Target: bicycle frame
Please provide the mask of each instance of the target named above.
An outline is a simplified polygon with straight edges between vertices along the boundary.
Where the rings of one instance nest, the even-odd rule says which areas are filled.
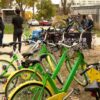
[[[61,58],[58,64],[57,65],[57,66],[51,78],[47,73],[46,76],[43,76],[48,78],[44,78],[43,83],[44,84],[46,84],[47,80],[48,82],[50,87],[53,89],[54,93],[66,92],[68,90],[71,83],[74,77],[79,65],[83,63],[84,63],[83,54],[80,52],[78,52],[78,57],[76,61],[75,60],[75,64],[74,64],[72,69],[65,83],[62,88],[63,89],[58,89],[56,86],[56,85],[53,80],[54,79],[55,79],[61,67],[61,66],[66,58],[66,53],[65,51]],[[44,80],[45,80],[45,81],[44,82]]]
[[[12,65],[16,60],[17,64],[19,70],[20,69],[24,68],[24,66],[20,65],[19,58],[17,54],[15,52],[12,57],[12,59],[10,63],[7,67],[6,70],[4,70],[0,76],[7,77],[11,76],[8,74],[6,74],[8,69],[9,69],[11,63]],[[47,59],[48,63],[50,61],[50,58],[51,56],[53,60],[55,64],[56,64],[56,63],[52,55],[48,50],[45,44],[43,44],[42,43],[41,48],[39,52],[39,55],[46,54],[48,55],[46,59]],[[52,70],[53,71],[54,71],[54,67],[56,67],[51,63],[49,64]],[[41,71],[38,72],[40,72],[43,71],[41,72],[45,71],[42,67],[41,69],[41,66],[37,68]],[[34,65],[30,65],[32,66],[28,66],[29,69],[34,69]],[[35,46],[37,46],[36,44]],[[33,48],[35,48],[34,46]],[[32,50],[32,47],[31,48]],[[34,54],[33,53],[33,55],[34,55]],[[49,58],[49,61],[48,60]],[[36,69],[36,68],[35,67],[35,69]]]
[[[11,59],[10,63],[3,72],[0,76],[3,77],[1,76],[8,77],[10,75],[6,74],[10,66],[10,64],[13,64],[15,62],[13,61],[18,61],[18,57],[16,53],[14,55],[13,53],[12,60]]]
[[[54,79],[55,79],[57,75],[60,70],[61,66],[66,59],[67,53],[65,50],[60,60],[59,59],[59,63],[58,63],[56,68],[55,71],[54,71],[52,76],[51,77],[48,73],[44,73],[43,77],[42,75],[43,79],[42,82],[36,81],[32,81],[35,83],[41,83],[39,84],[43,85],[43,89],[45,87],[47,87],[53,96],[57,95],[55,96],[57,97],[53,97],[56,99],[52,99],[52,97],[49,97],[48,100],[58,100],[62,100],[63,98],[66,94],[66,93],[68,90],[74,78],[75,74],[78,69],[78,66],[83,63],[84,63],[84,58],[83,54],[79,51],[77,52],[78,56],[77,59],[76,59],[71,71],[69,74],[68,78],[66,79],[65,83],[62,87],[61,89],[57,88],[56,83],[55,85]],[[29,82],[33,82],[31,81],[27,81],[27,83]],[[20,87],[22,85],[21,83]],[[59,96],[59,99],[58,98]]]
[[[57,66],[56,64],[56,68],[53,73],[51,77],[48,73],[44,73],[42,77],[43,77],[43,79],[41,83],[43,85],[43,89],[45,87],[49,87],[50,89],[48,90],[51,90],[51,93],[56,94],[63,93],[67,92],[73,80],[77,70],[78,70],[79,65],[83,64],[83,65],[87,63],[84,61],[84,57],[82,53],[80,53],[82,52],[78,50],[77,52],[77,56],[78,55],[76,60],[73,66],[72,67],[71,72],[70,72],[68,77],[65,82],[65,83],[62,88],[62,89],[57,88],[56,84],[55,84],[54,80],[56,77],[61,68],[62,64],[66,61],[68,61],[69,63],[70,59],[67,55],[67,51],[64,51],[64,52],[61,57],[60,60],[59,59]]]

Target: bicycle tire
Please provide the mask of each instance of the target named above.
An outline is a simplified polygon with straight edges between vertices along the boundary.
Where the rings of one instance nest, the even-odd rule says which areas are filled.
[[[5,97],[8,98],[8,95],[10,92],[11,91],[18,85],[19,85],[25,82],[26,81],[33,80],[33,79],[37,80],[42,81],[42,78],[39,73],[35,72],[34,70],[28,69],[21,69],[23,70],[19,70],[15,72],[15,73],[10,76],[7,82],[5,89]],[[29,75],[30,74],[30,76],[28,76],[28,78],[27,79],[23,79],[22,77],[25,72],[27,75],[27,71]],[[14,83],[16,84],[13,84],[14,80],[16,81],[17,79],[17,82]],[[21,81],[22,82],[18,82],[18,80],[20,81],[20,77],[21,79]],[[26,75],[24,76],[27,77]],[[32,76],[35,75],[34,77]],[[11,85],[11,89],[10,87]],[[21,73],[21,76],[20,75]],[[12,87],[12,85],[13,85],[13,86]]]
[[[49,71],[48,72],[51,76],[52,74],[56,68],[57,62],[52,54],[48,53],[47,57],[46,58],[42,60],[42,66],[45,71]],[[63,85],[63,81],[64,82],[62,77],[60,73],[57,75],[57,79],[60,84]]]
[[[60,28],[60,29],[66,26],[66,23],[63,21],[59,21],[55,23],[54,26],[56,28]]]
[[[80,74],[84,69],[84,65],[80,65],[74,77],[74,79],[78,84],[82,86],[86,86],[88,84],[87,75],[85,73],[82,77]],[[70,72],[72,69],[73,62],[70,61],[69,63],[68,61],[66,65],[68,66],[66,66],[69,73],[70,73]],[[80,70],[80,68],[81,68],[81,69]]]
[[[0,85],[0,94],[4,94],[5,93],[4,86],[3,87],[4,83],[5,83],[6,83],[7,77],[9,77],[5,75],[10,75],[13,71],[17,70],[15,66],[13,64],[6,60],[0,59],[0,82],[1,80]],[[5,80],[5,82],[3,83],[2,81]],[[9,69],[6,68],[9,67]],[[6,72],[6,70],[7,70],[7,71]],[[4,74],[3,75],[3,73],[4,73]]]
[[[52,96],[53,95],[53,91],[52,93],[51,91],[48,87],[44,86],[43,85],[41,82],[35,81],[29,81],[25,82],[24,84],[22,84],[13,91],[11,93],[8,98],[8,100],[20,100],[24,100],[22,98],[23,98],[23,94],[25,99],[26,98],[28,97],[28,99],[26,100],[46,100],[46,98]],[[32,93],[32,96],[29,95],[31,95],[31,92],[35,92],[36,93]],[[41,99],[39,99],[40,95],[42,95]],[[27,88],[28,86],[28,90],[26,90]],[[26,92],[25,96],[24,94]],[[19,95],[17,94],[20,93]],[[29,92],[30,94],[28,94]],[[17,95],[17,99],[16,98]],[[21,99],[21,95],[22,97]],[[29,88],[30,87],[32,88]],[[22,94],[21,93],[22,91]]]

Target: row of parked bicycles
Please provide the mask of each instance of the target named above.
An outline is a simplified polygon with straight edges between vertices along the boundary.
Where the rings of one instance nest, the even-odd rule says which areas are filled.
[[[67,43],[65,37],[66,32],[63,29],[61,39],[60,41],[58,38],[56,42],[49,40],[51,39],[46,37],[49,37],[48,29],[43,31],[43,34],[44,38],[36,41],[30,40],[20,42],[29,45],[29,48],[27,53],[22,53],[22,59],[19,58],[18,53],[14,52],[15,53],[0,52],[0,55],[7,55],[9,56],[11,60],[10,61],[2,59],[0,59],[0,66],[1,64],[0,71],[0,94],[5,94],[4,100],[67,100],[70,96],[75,90],[76,89],[69,90],[73,81],[74,80],[86,90],[84,91],[89,91],[95,95],[93,96],[97,99],[95,100],[100,100],[100,63],[98,62],[90,64],[87,64],[89,63],[85,61],[84,55],[82,52],[82,37],[84,33],[84,29],[81,33],[78,40],[77,39],[71,42],[71,40],[70,39],[71,44]],[[63,76],[61,72],[60,74],[60,69],[64,66],[67,68],[63,70],[65,70],[68,77],[67,77],[63,80],[62,76]],[[10,43],[2,44],[1,47],[10,47],[20,43],[18,42],[12,42]],[[57,57],[58,54],[55,55],[55,51],[56,52],[59,51],[60,55],[61,56]],[[62,88],[59,88],[58,84],[60,84]],[[17,65],[17,68],[14,64],[15,61]],[[53,34],[52,32],[53,36],[55,33]]]

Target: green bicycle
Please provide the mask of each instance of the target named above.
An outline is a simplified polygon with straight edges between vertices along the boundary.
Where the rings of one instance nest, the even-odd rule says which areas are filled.
[[[77,54],[78,56],[74,64],[70,73],[69,74],[68,78],[67,78],[65,83],[64,84],[61,89],[57,88],[55,83],[54,80],[56,77],[60,69],[63,62],[69,58],[67,56],[67,59],[65,59],[68,54],[68,51],[64,51],[64,52],[55,70],[52,75],[51,77],[48,73],[45,73],[43,78],[42,82],[38,81],[34,80],[36,81],[29,81],[23,84],[22,84],[18,87],[12,91],[8,98],[8,100],[18,100],[16,99],[22,100],[23,97],[27,97],[25,98],[29,97],[29,99],[27,100],[44,100],[51,96],[55,94],[63,93],[64,94],[62,97],[61,95],[59,100],[62,100],[65,95],[69,88],[71,83],[74,78],[76,71],[77,71],[80,64],[84,64],[85,63],[84,61],[84,57],[82,53],[78,50],[77,49]],[[55,100],[58,100],[58,96],[57,98]],[[26,94],[24,93],[26,90]],[[29,92],[30,94],[30,95],[28,94]],[[53,100],[55,99],[51,99]]]
[[[71,66],[70,59],[67,54],[67,57],[65,55],[66,55],[66,53],[63,53],[63,55],[62,55],[61,59],[59,61],[60,61],[59,66],[62,66],[63,63],[60,62],[63,61],[63,62],[66,60],[68,66]],[[15,78],[17,76],[17,74],[19,74],[19,73],[16,73],[14,76],[10,77],[9,81],[8,82],[6,87],[6,96],[8,96],[8,94],[9,92],[8,91],[9,90],[9,85],[10,85],[10,83],[12,81],[12,78]],[[80,80],[78,78],[79,82],[81,85],[86,85],[87,84],[87,79],[86,79],[86,76],[84,76],[84,78],[81,78]],[[64,48],[64,51],[66,51],[68,49]],[[50,65],[50,62],[51,62],[50,60],[48,61]],[[81,63],[81,65],[83,64]],[[69,70],[70,67],[68,69]],[[43,45],[46,46],[46,45]],[[52,65],[52,62],[51,65]],[[81,67],[80,67],[81,70]],[[45,48],[46,48],[46,47]],[[68,47],[67,47],[68,48]],[[61,59],[62,59],[62,60]],[[63,60],[64,60],[64,61]],[[54,68],[54,67],[53,68]],[[77,79],[77,78],[76,79]],[[61,82],[60,83],[61,83]]]

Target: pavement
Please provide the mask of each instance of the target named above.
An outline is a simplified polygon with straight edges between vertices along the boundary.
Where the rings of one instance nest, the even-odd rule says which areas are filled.
[[[14,41],[13,40],[13,35],[9,34],[4,34],[3,42],[6,43]]]

